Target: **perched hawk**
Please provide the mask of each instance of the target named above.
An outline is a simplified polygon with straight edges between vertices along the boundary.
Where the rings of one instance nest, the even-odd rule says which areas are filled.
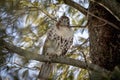
[[[47,36],[44,47],[43,48],[43,55],[46,55],[51,57],[55,55],[60,56],[65,55],[68,49],[69,49],[73,42],[73,31],[70,27],[70,25],[69,18],[65,16],[62,16],[57,23],[56,26],[50,28],[47,33]],[[42,64],[40,72],[38,77],[39,77],[40,80],[47,80],[49,76],[53,69],[53,64],[49,62],[45,62],[47,63]]]

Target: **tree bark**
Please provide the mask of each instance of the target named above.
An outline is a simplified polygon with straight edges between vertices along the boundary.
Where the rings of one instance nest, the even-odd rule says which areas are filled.
[[[35,53],[22,49],[19,47],[13,45],[9,43],[4,41],[5,40],[0,40],[0,45],[2,42],[2,46],[4,46],[4,48],[8,49],[6,50],[13,52],[10,54],[14,54],[15,53],[19,55],[24,57],[26,61],[27,63],[27,61],[32,59],[33,60],[37,60],[42,62],[46,62],[59,63],[63,64],[70,65],[81,68],[90,70],[98,72],[103,73],[109,74],[110,72],[105,69],[93,64],[89,63],[86,64],[84,61],[82,61],[70,58],[64,57],[60,56],[62,57],[52,57],[36,54],[38,53]]]
[[[92,63],[93,63],[100,66],[105,68],[106,69],[111,71],[113,70],[115,66],[120,65],[120,31],[116,29],[107,23],[96,18],[91,16],[89,16],[89,24],[90,24],[88,28],[89,29],[90,45],[90,55]],[[109,12],[104,8],[98,4],[94,3],[95,2],[90,2],[90,4],[89,11],[95,15],[109,21],[110,22],[111,22],[116,25],[120,28],[120,22]]]
[[[120,0],[96,0],[94,1],[98,3],[98,4],[102,6],[110,12],[116,19],[120,21]],[[94,0],[90,0],[92,1]]]

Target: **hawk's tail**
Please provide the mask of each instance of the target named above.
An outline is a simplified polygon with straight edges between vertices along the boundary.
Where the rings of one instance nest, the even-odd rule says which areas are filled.
[[[39,74],[38,78],[41,80],[48,80],[49,77],[51,72],[53,71],[53,64],[51,63],[45,63],[43,64],[42,64]]]

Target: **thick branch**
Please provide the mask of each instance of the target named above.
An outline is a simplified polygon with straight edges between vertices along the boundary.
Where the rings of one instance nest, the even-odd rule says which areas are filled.
[[[116,25],[111,22],[106,20],[106,19],[101,18],[93,14],[86,9],[81,6],[79,6],[81,5],[71,0],[63,0],[65,4],[66,4],[73,7],[81,12],[85,15],[87,15],[87,14],[96,18],[104,22],[105,22],[113,27],[118,30],[120,30],[119,26]],[[93,1],[95,0],[91,0]]]
[[[65,57],[61,57],[53,58],[54,57],[51,58],[47,56],[41,55],[28,51],[27,51],[15,46],[4,41],[2,41],[6,49],[8,49],[8,50],[21,56],[23,56],[28,60],[32,59],[37,60],[43,62],[49,62],[47,61],[54,63],[58,63],[70,65],[81,68],[85,69],[89,69],[90,70],[100,72],[109,74],[108,73],[110,72],[96,65],[89,63],[88,62],[86,67],[86,63],[82,61],[70,58]]]
[[[112,16],[115,16],[117,20],[119,20],[120,22],[120,3],[118,2],[116,1],[118,0],[92,0],[90,1],[95,1],[96,2],[105,8],[112,14],[114,15]]]
[[[120,22],[120,3],[118,2],[116,1],[118,0],[91,0],[89,1],[94,1],[99,4],[105,8],[112,14],[114,15],[112,16],[115,16],[117,20],[119,20]],[[73,7],[81,12],[85,15],[87,14],[86,10],[88,9],[86,9],[75,2],[71,0],[63,0],[65,4],[66,4]]]
[[[86,9],[79,4],[71,0],[63,0],[65,4],[66,4],[73,7],[81,12],[85,15],[87,15],[87,11],[86,13],[87,9]]]

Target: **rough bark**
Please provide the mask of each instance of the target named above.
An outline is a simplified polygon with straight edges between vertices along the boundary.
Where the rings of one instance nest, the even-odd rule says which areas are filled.
[[[120,21],[120,0],[94,0],[96,2],[105,8],[112,14],[113,14],[114,17],[116,17],[116,19]],[[92,0],[90,0],[92,1],[94,1]]]
[[[93,63],[105,68],[105,69],[112,70],[114,69],[114,67],[120,64],[120,31],[116,29],[107,23],[104,22],[94,17],[90,16],[89,19],[90,24],[88,30],[89,28],[90,44],[90,54],[92,62]],[[93,14],[109,21],[113,23],[119,27],[120,27],[120,22],[109,12],[104,8],[101,6],[93,2],[91,2],[90,5],[89,9],[92,14],[93,12]]]

